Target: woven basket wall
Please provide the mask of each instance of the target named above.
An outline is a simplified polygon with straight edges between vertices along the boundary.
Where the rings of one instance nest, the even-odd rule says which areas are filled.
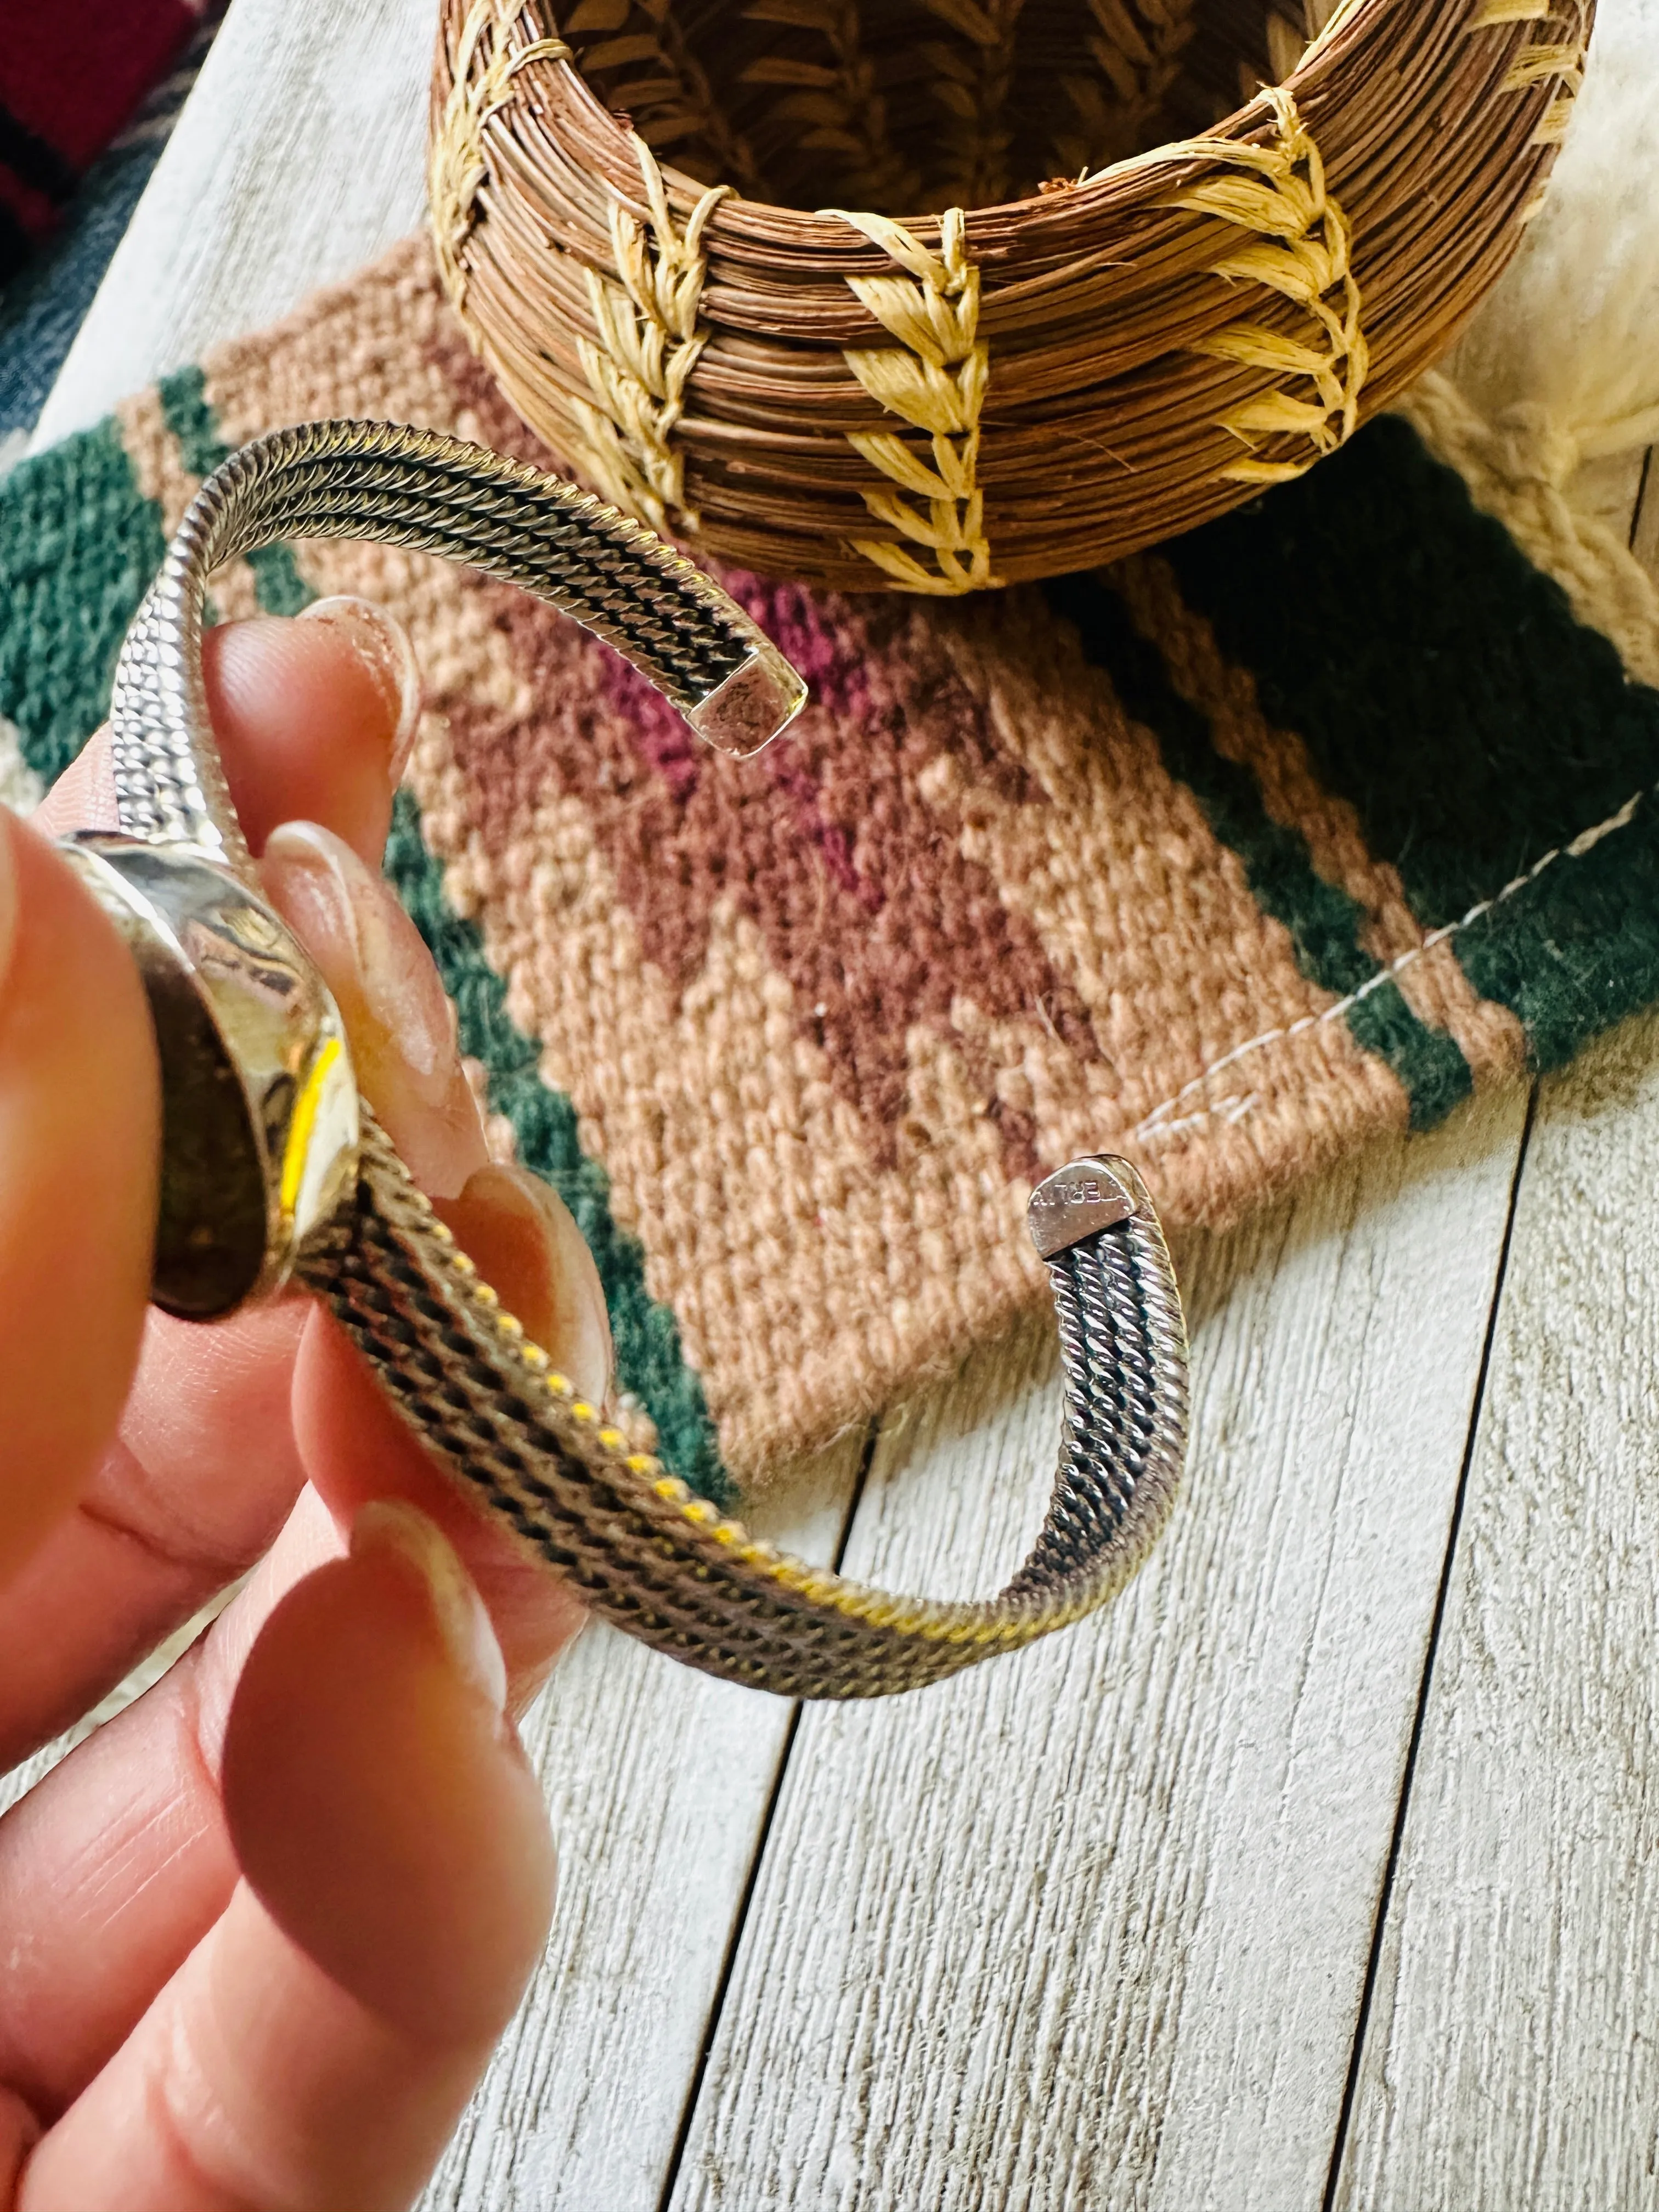
[[[1589,29],[1589,0],[1347,0],[1321,29],[1251,0],[581,0],[558,21],[544,0],[445,0],[434,70],[430,197],[444,282],[473,342],[520,415],[575,475],[638,517],[710,557],[842,587],[950,593],[1079,569],[1181,532],[1312,465],[1441,352],[1518,242],[1571,111]]]

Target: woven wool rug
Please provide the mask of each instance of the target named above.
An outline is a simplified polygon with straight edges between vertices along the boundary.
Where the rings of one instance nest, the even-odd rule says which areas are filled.
[[[430,698],[386,862],[436,957],[518,1155],[562,1189],[594,1248],[613,1307],[621,1385],[641,1401],[676,1468],[719,1498],[869,1413],[1044,1299],[1021,1212],[1032,1181],[1079,1150],[1119,1150],[1137,1162],[1172,1224],[1224,1224],[1383,1130],[1432,1126],[1474,1091],[1560,1063],[1592,1032],[1659,995],[1659,633],[1651,586],[1613,539],[1583,529],[1442,386],[1304,477],[1208,528],[1110,569],[959,603],[828,597],[738,575],[724,579],[809,678],[812,703],[791,735],[748,764],[716,757],[611,653],[533,600],[416,555],[308,543],[253,556],[215,587],[220,614],[294,611],[317,592],[363,592],[390,605],[414,635]],[[424,246],[414,242],[285,324],[173,376],[0,484],[0,702],[32,776],[50,781],[101,719],[119,638],[195,486],[229,448],[266,428],[331,414],[390,417],[438,427],[546,463],[484,378],[447,315]]]

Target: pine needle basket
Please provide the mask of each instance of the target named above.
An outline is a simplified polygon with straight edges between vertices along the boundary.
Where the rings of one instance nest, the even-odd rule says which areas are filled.
[[[575,475],[625,510],[708,557],[836,587],[953,594],[1103,563],[1210,519],[1329,453],[1442,352],[1520,240],[1571,111],[1589,28],[1589,0],[1347,0],[1322,25],[1251,0],[580,0],[561,18],[542,0],[444,0],[434,69],[429,179],[435,248],[447,291],[473,343],[519,414]]]

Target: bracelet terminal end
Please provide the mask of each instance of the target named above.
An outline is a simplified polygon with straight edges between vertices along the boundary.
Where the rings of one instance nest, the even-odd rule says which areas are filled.
[[[1034,1189],[1027,1210],[1028,1225],[1038,1255],[1047,1261],[1100,1230],[1122,1223],[1139,1212],[1157,1219],[1150,1196],[1140,1176],[1127,1162],[1117,1158],[1085,1156],[1051,1174]]]
[[[684,716],[691,726],[710,747],[738,759],[751,757],[774,740],[800,713],[809,696],[805,680],[777,649],[763,638],[747,659]]]

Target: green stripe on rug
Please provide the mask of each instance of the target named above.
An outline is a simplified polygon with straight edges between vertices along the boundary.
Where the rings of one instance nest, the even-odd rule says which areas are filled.
[[[205,395],[205,377],[200,367],[191,365],[162,380],[157,386],[166,423],[178,441],[185,468],[204,480],[228,457],[230,450],[221,439],[215,414]],[[260,605],[269,613],[287,616],[297,615],[313,596],[300,574],[291,547],[280,544],[258,550],[248,556],[248,564],[255,576]]]
[[[1254,775],[1216,750],[1205,714],[1176,690],[1157,648],[1136,629],[1125,603],[1095,574],[1083,574],[1053,580],[1042,587],[1051,608],[1075,625],[1087,659],[1107,673],[1127,711],[1155,734],[1167,769],[1192,790],[1217,837],[1237,855],[1258,905],[1288,930],[1303,974],[1340,1000],[1370,986],[1346,1012],[1346,1021],[1357,1042],[1394,1068],[1407,1091],[1413,1127],[1433,1126],[1473,1089],[1469,1066],[1454,1037],[1422,1022],[1359,941],[1364,914],[1346,892],[1316,872],[1302,835],[1267,815]]]
[[[684,1359],[673,1314],[647,1293],[641,1247],[617,1224],[609,1203],[609,1179],[603,1167],[581,1150],[574,1103],[541,1079],[538,1046],[515,1026],[506,1009],[506,984],[488,962],[477,926],[455,915],[443,892],[441,870],[424,843],[417,806],[407,790],[398,793],[386,870],[428,945],[459,1014],[461,1047],[488,1070],[489,1103],[514,1125],[520,1159],[561,1193],[592,1251],[610,1306],[619,1382],[642,1401],[659,1429],[661,1455],[688,1483],[726,1508],[736,1503],[735,1487],[720,1461],[700,1379]]]
[[[1541,1072],[1564,1065],[1594,1035],[1659,1000],[1659,798],[1650,789],[1638,802],[1628,822],[1575,855],[1563,848],[1536,878],[1472,923],[1455,939],[1466,972],[1482,994],[1512,1006],[1525,1023],[1534,1063]]]
[[[48,784],[66,769],[106,711],[116,659],[125,628],[165,555],[165,539],[159,509],[143,494],[114,422],[108,421],[19,465],[0,484],[0,714],[15,726],[27,763]]]
[[[1431,457],[1406,422],[1384,416],[1306,477],[1165,548],[1189,605],[1210,618],[1224,652],[1252,667],[1268,716],[1302,736],[1324,787],[1353,804],[1370,850],[1397,868],[1414,912],[1430,927],[1449,925],[1659,781],[1659,694],[1628,679],[1610,642],[1577,623],[1560,587],[1531,565],[1498,522],[1475,510],[1460,477]],[[1474,987],[1520,1016],[1538,1066],[1556,1066],[1595,1030],[1653,1000],[1659,989],[1659,941],[1650,811],[1644,799],[1630,822],[1576,857],[1565,855],[1452,940]]]

